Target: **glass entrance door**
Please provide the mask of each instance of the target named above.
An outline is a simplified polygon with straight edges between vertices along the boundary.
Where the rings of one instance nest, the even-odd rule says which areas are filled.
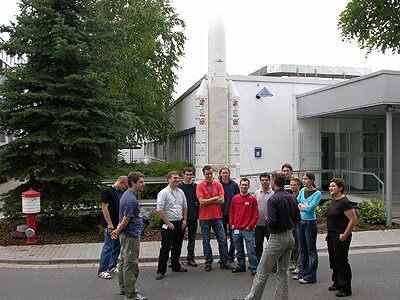
[[[324,170],[330,169],[334,169],[335,167],[335,133],[321,133],[321,168]],[[321,186],[322,190],[328,190],[330,180],[332,175],[327,173],[323,173],[321,177]]]
[[[364,132],[363,137],[363,150],[364,148],[363,162],[364,170],[368,172],[372,172],[378,175],[382,180],[384,175],[383,172],[383,168],[384,158],[383,154],[384,148],[384,131],[379,131],[377,132]],[[379,190],[380,186],[376,179],[371,176],[364,175],[364,190]]]

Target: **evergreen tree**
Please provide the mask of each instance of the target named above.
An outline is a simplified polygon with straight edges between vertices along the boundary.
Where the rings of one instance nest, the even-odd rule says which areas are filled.
[[[16,23],[2,27],[0,31],[9,33],[9,40],[0,44],[0,49],[4,49],[10,55],[25,55],[27,63],[5,70],[3,74],[7,77],[1,92],[3,100],[0,107],[0,130],[14,136],[14,140],[3,147],[0,159],[2,174],[17,180],[28,180],[25,184],[9,193],[2,210],[11,215],[20,212],[21,193],[31,187],[42,192],[41,200],[42,210],[59,215],[76,213],[76,208],[83,204],[90,207],[97,201],[98,185],[112,160],[118,153],[118,148],[127,147],[126,140],[128,133],[127,114],[124,113],[124,102],[120,99],[112,96],[106,85],[106,78],[101,70],[112,69],[111,60],[107,60],[91,55],[98,44],[110,42],[109,28],[96,17],[95,0],[23,0],[20,4],[21,11]]]

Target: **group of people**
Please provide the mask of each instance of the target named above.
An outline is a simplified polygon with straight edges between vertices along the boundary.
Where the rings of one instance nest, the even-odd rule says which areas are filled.
[[[124,295],[126,299],[146,300],[147,298],[138,293],[137,279],[139,272],[139,259],[140,237],[142,225],[142,216],[139,204],[136,197],[138,193],[142,191],[144,186],[144,175],[139,172],[132,172],[127,176],[122,176],[112,185],[103,190],[101,194],[102,219],[102,226],[104,227],[105,239],[101,254],[98,276],[104,279],[112,279],[111,273],[117,274],[120,290],[119,294]],[[119,256],[119,266],[117,266]],[[128,190],[124,191],[128,186]]]
[[[214,169],[210,166],[203,167],[204,180],[197,184],[192,181],[194,171],[189,166],[183,170],[184,181],[180,182],[179,173],[173,170],[167,175],[168,184],[157,196],[157,211],[161,218],[161,233],[162,239],[155,279],[160,280],[165,277],[168,266],[168,260],[171,253],[170,267],[173,272],[187,272],[187,268],[179,262],[186,227],[188,231],[187,266],[198,267],[195,257],[195,244],[197,233],[198,219],[200,224],[206,273],[212,271],[213,257],[210,241],[212,228],[218,243],[220,268],[237,273],[246,271],[244,243],[246,247],[250,272],[255,275],[252,287],[246,299],[261,299],[265,285],[271,272],[277,272],[276,298],[288,299],[288,268],[294,274],[293,278],[303,284],[315,283],[317,279],[318,257],[316,242],[318,228],[316,218],[316,210],[322,195],[315,185],[315,175],[311,172],[304,172],[302,180],[293,177],[293,170],[291,164],[284,164],[281,169],[270,174],[265,172],[260,174],[261,189],[250,195],[250,179],[242,178],[238,184],[230,178],[230,171],[226,166],[219,170],[218,180],[213,179]],[[136,283],[138,272],[139,241],[142,218],[136,196],[144,186],[143,174],[133,172],[126,176],[121,176],[114,185],[104,189],[101,197],[105,235],[105,241],[101,256],[98,276],[107,279],[112,278],[111,273],[118,273],[120,292],[127,299],[147,299],[138,293]],[[337,291],[336,296],[341,297],[351,295],[351,270],[348,261],[348,254],[351,238],[351,233],[357,219],[353,206],[343,194],[345,182],[336,178],[331,180],[329,187],[333,200],[326,213],[328,233],[327,237],[329,257],[333,283],[327,290]],[[230,266],[236,256],[237,267]],[[121,195],[126,186],[130,186],[128,190]],[[119,253],[120,259],[119,269],[117,265]],[[264,249],[264,238],[268,240]]]

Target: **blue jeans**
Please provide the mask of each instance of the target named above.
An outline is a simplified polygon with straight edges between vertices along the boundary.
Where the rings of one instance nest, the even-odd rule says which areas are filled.
[[[99,274],[104,271],[106,271],[113,268],[117,266],[118,259],[120,252],[121,245],[119,239],[111,239],[111,236],[107,233],[107,229],[104,229],[105,237],[104,244],[102,250],[100,259],[100,263],[98,273]]]
[[[228,265],[227,258],[228,249],[227,248],[227,243],[225,233],[221,219],[211,219],[209,220],[200,220],[200,224],[201,228],[203,243],[203,250],[205,262],[205,265],[211,265],[213,261],[213,257],[212,250],[210,244],[210,237],[211,229],[212,227],[218,242],[220,258],[220,262],[221,266]]]
[[[300,248],[301,258],[301,267],[299,271],[298,277],[306,280],[312,282],[316,282],[317,279],[318,255],[316,247],[316,242],[318,230],[318,226],[316,221],[302,224],[297,222],[297,231],[299,244]]]
[[[187,260],[194,260],[195,258],[195,254],[194,252],[195,248],[195,244],[197,233],[197,220],[189,220],[187,221],[188,237],[187,256]]]
[[[253,230],[239,229],[233,229],[233,237],[235,248],[237,252],[236,256],[238,261],[238,268],[243,269],[241,270],[246,270],[245,255],[243,243],[243,239],[245,240],[248,257],[251,270],[251,273],[254,274],[257,272],[258,262],[256,255],[254,244],[254,235]]]

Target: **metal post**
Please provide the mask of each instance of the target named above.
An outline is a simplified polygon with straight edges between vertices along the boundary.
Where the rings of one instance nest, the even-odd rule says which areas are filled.
[[[392,174],[393,176],[392,169],[392,113],[393,109],[390,105],[385,108],[386,112],[386,181],[385,179],[386,185],[386,215],[387,219],[386,224],[388,227],[392,227]]]

